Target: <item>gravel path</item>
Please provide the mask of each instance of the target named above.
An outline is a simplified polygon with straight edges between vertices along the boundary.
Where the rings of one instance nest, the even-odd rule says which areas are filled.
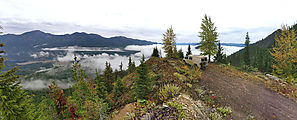
[[[219,103],[225,105],[230,106],[233,110],[232,116],[234,120],[245,120],[248,115],[252,115],[258,120],[297,120],[297,103],[294,101],[287,98],[282,95],[270,90],[270,89],[266,88],[264,84],[258,80],[256,80],[246,74],[239,72],[235,72],[224,67],[213,64],[209,64],[206,70],[203,71],[202,75],[202,79],[200,82],[201,85],[203,85],[216,93]]]

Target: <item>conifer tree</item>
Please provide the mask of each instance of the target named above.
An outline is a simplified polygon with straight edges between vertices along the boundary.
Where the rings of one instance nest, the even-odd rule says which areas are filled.
[[[120,68],[120,72],[124,71],[123,70],[123,64],[122,61],[119,67]]]
[[[96,86],[95,84],[96,92],[96,93],[99,98],[106,99],[106,98],[108,94],[107,87],[106,88],[106,83],[104,81],[102,75],[101,77],[97,71],[96,72],[95,82]]]
[[[188,45],[188,50],[186,54],[186,56],[191,55],[192,54],[190,45]]]
[[[244,63],[249,66],[250,64],[250,58],[249,51],[250,47],[249,46],[250,42],[249,38],[250,39],[247,31],[246,35],[246,39],[245,37],[246,40],[245,43],[244,56]]]
[[[53,100],[48,97],[50,96],[42,96],[42,101],[38,104],[36,114],[36,120],[59,120],[56,109],[55,108],[55,104]]]
[[[28,120],[33,119],[34,115],[32,109],[32,105],[29,96],[27,96],[25,92],[21,89],[20,83],[17,79],[19,78],[19,76],[14,74],[18,69],[17,67],[11,68],[13,69],[6,71],[8,72],[2,72],[2,69],[5,67],[4,62],[5,58],[1,55],[7,52],[0,50],[0,100],[0,118],[6,120],[17,120],[21,119]],[[0,48],[4,46],[4,44],[0,42]]]
[[[135,81],[135,87],[133,89],[133,93],[136,99],[147,99],[146,95],[149,95],[151,92],[151,81],[149,77],[148,76],[148,70],[145,63],[144,62],[144,55],[141,61],[141,64],[139,66],[136,71],[137,71],[137,75],[138,75],[137,79]]]
[[[202,22],[201,26],[202,32],[199,32],[198,38],[199,36],[201,39],[200,44],[201,42],[200,51],[201,51],[203,55],[208,55],[209,61],[210,63],[210,57],[216,54],[217,52],[217,47],[216,43],[218,42],[217,37],[218,39],[218,33],[216,31],[217,27],[215,27],[213,21],[212,23],[211,18],[206,15],[205,15],[203,19],[202,18]]]
[[[159,57],[159,52],[156,46],[153,50],[152,57]]]
[[[129,74],[130,73],[134,71],[136,66],[135,67],[135,62],[132,62],[132,61],[131,57],[129,57],[128,70]]]
[[[112,83],[114,82],[114,78],[112,72],[113,74],[113,71],[111,67],[111,64],[107,62],[106,63],[105,68],[103,72],[103,81],[105,82],[108,93],[110,93],[111,92],[113,88],[112,87]]]
[[[184,55],[182,49],[179,49],[178,54],[179,58],[183,59],[184,57]]]
[[[113,90],[113,94],[114,96],[113,98],[116,102],[120,96],[124,93],[124,89],[125,89],[121,79],[118,77]]]
[[[86,119],[103,119],[106,117],[105,114],[107,110],[107,104],[103,102],[105,101],[96,95],[96,91],[95,86],[92,80],[88,79],[86,74],[80,67],[80,65],[75,56],[75,61],[73,65],[73,78],[76,82],[73,86],[74,92],[72,92],[72,95],[68,104],[71,108],[67,108],[71,113],[72,111],[77,111],[77,113],[75,112],[75,114],[78,117]],[[71,117],[77,117],[75,116],[74,116]]]
[[[271,54],[273,57],[274,63],[273,61],[273,66],[272,66],[274,70],[273,72],[278,75],[289,79],[287,79],[289,83],[296,83],[297,81],[297,37],[295,29],[293,28],[290,29],[288,26],[282,26],[282,29],[280,34],[275,36],[275,46],[274,46],[272,51]]]
[[[223,53],[223,49],[221,45],[220,40],[218,43],[218,47],[217,51],[218,51],[216,55],[215,57],[214,55],[214,58],[215,62],[222,63],[226,63],[226,54]]]
[[[164,35],[163,33],[163,44],[164,44],[163,48],[166,54],[166,57],[171,58],[178,58],[176,46],[176,40],[175,42],[176,36],[173,31],[172,26],[170,28],[169,27],[165,33]]]

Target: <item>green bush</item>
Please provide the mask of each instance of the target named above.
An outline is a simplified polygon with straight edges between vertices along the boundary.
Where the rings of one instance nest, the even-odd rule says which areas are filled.
[[[199,97],[202,98],[205,94],[206,93],[205,90],[198,88],[195,89],[195,90]]]
[[[156,120],[184,120],[182,119],[186,117],[186,114],[183,109],[183,105],[176,102],[172,102],[170,101],[165,104],[169,106],[167,106],[157,107],[153,108],[151,113],[152,113],[151,119]]]
[[[172,107],[177,109],[178,110],[178,114],[177,115],[179,120],[186,117],[186,114],[183,110],[183,106],[180,104],[176,102],[172,102],[170,101],[166,103],[168,104],[167,105],[171,106]]]
[[[218,113],[216,112],[212,113],[209,114],[211,119],[214,120],[223,120],[222,116]]]
[[[173,74],[173,75],[179,79],[179,80],[183,82],[187,80],[186,76],[180,74],[176,72]]]
[[[163,102],[175,97],[177,97],[179,95],[180,87],[176,86],[177,85],[168,84],[166,85],[165,85],[159,90],[158,94],[159,100]]]
[[[229,107],[220,107],[216,109],[224,116],[228,116],[227,115],[232,113],[232,109]]]

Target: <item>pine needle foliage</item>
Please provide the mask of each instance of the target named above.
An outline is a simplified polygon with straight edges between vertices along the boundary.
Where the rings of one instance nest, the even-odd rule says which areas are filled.
[[[243,58],[244,56],[244,61],[245,65],[248,65],[249,67],[250,63],[250,54],[249,53],[250,49],[249,45],[250,43],[250,39],[247,31],[246,35],[246,39],[245,37],[246,41],[245,42],[244,54]]]
[[[218,33],[216,32],[217,28],[211,20],[211,18],[206,15],[205,15],[203,19],[202,18],[202,23],[200,29],[201,27],[202,32],[199,32],[198,38],[199,36],[201,39],[200,44],[201,42],[200,50],[202,53],[202,55],[208,55],[209,61],[210,63],[210,57],[216,54],[217,52],[217,47],[216,43],[218,42]]]
[[[21,81],[18,81],[19,76],[14,74],[18,69],[19,68],[15,67],[5,72],[1,70],[5,67],[4,62],[5,58],[1,55],[7,52],[0,50],[0,78],[0,118],[6,120],[17,120],[21,119],[28,120],[35,118],[32,110],[32,106],[30,97],[23,91],[21,86],[20,85]],[[0,48],[4,47],[4,43],[0,43]],[[1,30],[3,28],[1,27],[0,27]]]
[[[215,62],[220,63],[226,64],[227,62],[226,58],[226,54],[223,53],[223,49],[219,40],[217,51],[218,51],[216,55],[214,57]]]
[[[272,66],[274,70],[273,72],[278,75],[287,79],[289,83],[296,83],[297,81],[297,37],[295,29],[293,28],[290,29],[288,26],[282,26],[282,29],[280,34],[275,36],[275,45],[270,53],[273,57],[274,63],[273,61],[273,66]]]
[[[156,46],[153,50],[152,57],[160,57],[159,52],[157,47]]]
[[[166,52],[166,57],[169,58],[178,58],[177,50],[176,45],[176,35],[173,31],[172,26],[166,30],[165,34],[163,34],[163,40],[162,38],[164,46],[163,47],[165,54]]]
[[[187,50],[186,56],[191,55],[192,55],[191,48],[190,44],[189,46],[188,44],[188,52]]]
[[[135,97],[136,101],[138,99],[147,99],[147,97],[145,97],[151,93],[151,80],[148,75],[148,70],[146,64],[144,62],[144,55],[141,61],[141,64],[139,66],[136,71],[137,72],[137,76],[138,76],[135,81],[135,85],[133,89],[133,93]]]

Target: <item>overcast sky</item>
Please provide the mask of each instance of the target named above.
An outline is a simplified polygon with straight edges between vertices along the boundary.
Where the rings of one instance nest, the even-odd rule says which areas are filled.
[[[166,29],[172,25],[175,33],[177,34],[177,42],[198,42],[201,40],[196,36],[200,30],[201,20],[204,14],[211,16],[212,20],[218,28],[219,38],[222,42],[243,43],[246,32],[249,32],[251,41],[254,42],[264,38],[276,29],[280,28],[282,24],[293,25],[297,20],[297,13],[296,0],[0,0],[0,24],[5,29],[1,30],[5,33],[21,33],[32,30],[40,30],[56,34],[61,34],[79,32],[96,33],[106,37],[119,36],[119,35],[134,38],[142,39],[152,41],[161,42],[162,36]]]

